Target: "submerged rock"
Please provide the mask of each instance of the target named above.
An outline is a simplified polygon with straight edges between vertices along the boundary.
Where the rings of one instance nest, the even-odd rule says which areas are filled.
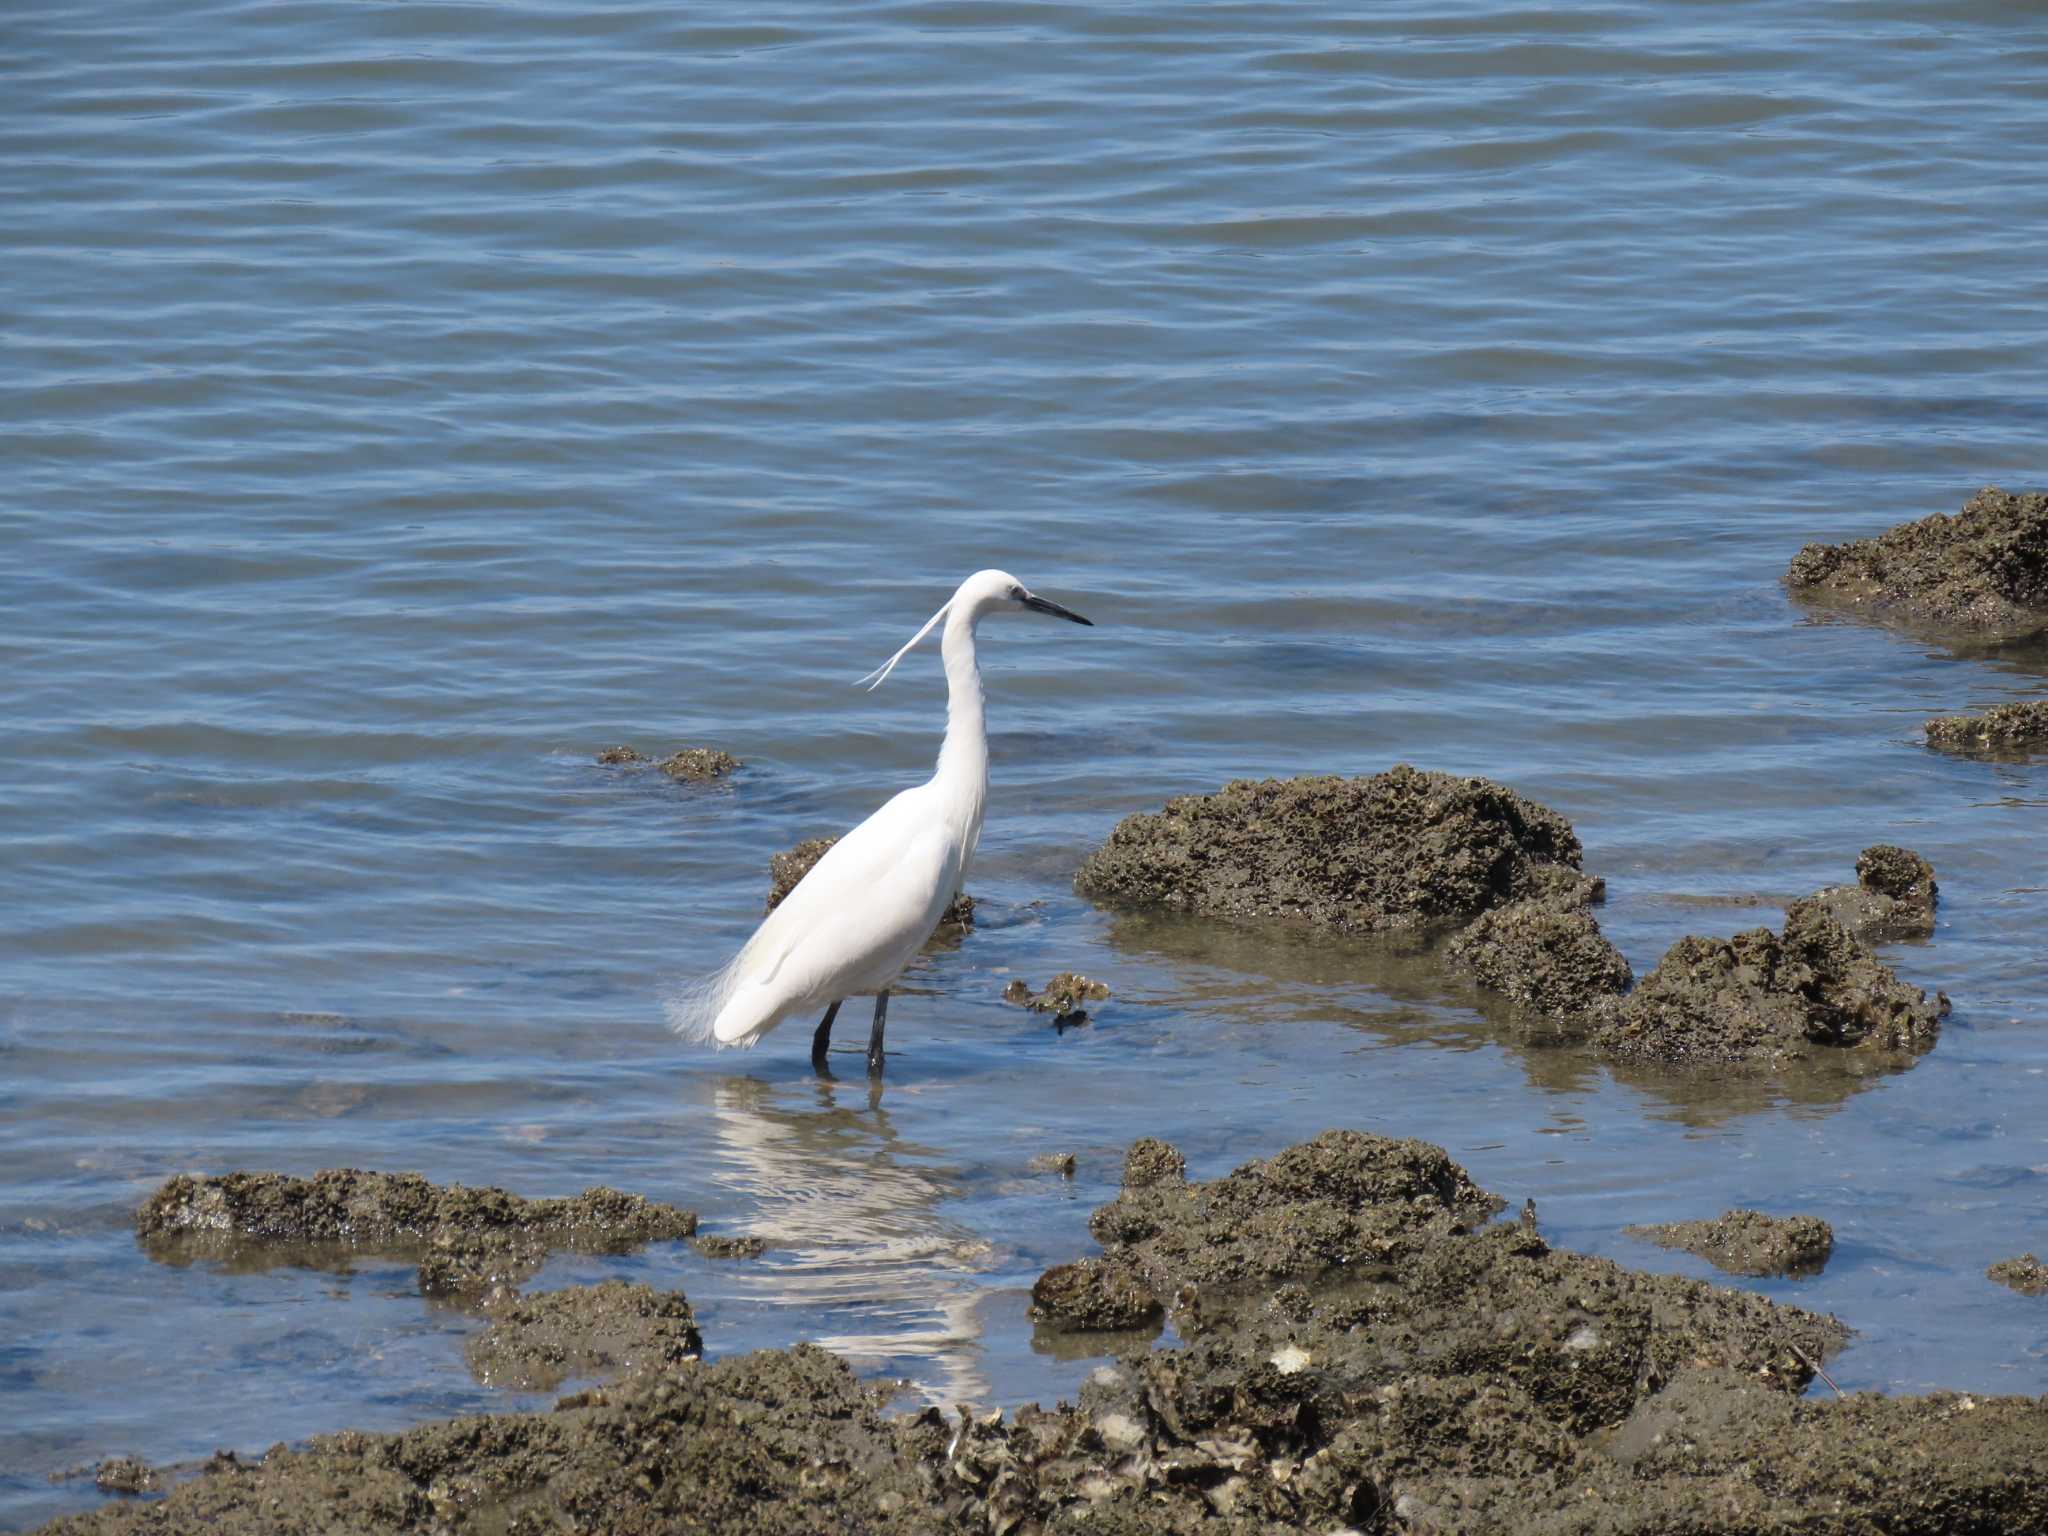
[[[772,911],[782,902],[825,853],[840,839],[836,836],[807,839],[770,857],[770,888],[764,911]],[[958,894],[941,918],[941,926],[972,927],[975,899],[963,892]]]
[[[1992,631],[2028,631],[2048,625],[2048,494],[2012,494],[1988,486],[1954,515],[1938,514],[1896,527],[1877,537],[1838,545],[1808,544],[1792,560],[1785,579],[1792,591],[1826,598],[1890,617],[1953,629]]]
[[[1036,1011],[1054,1013],[1056,1026],[1062,1029],[1088,1022],[1089,1016],[1085,1003],[1103,1001],[1111,996],[1111,989],[1106,983],[1070,972],[1057,974],[1043,991],[1034,993],[1029,984],[1021,979],[1010,980],[1002,994],[1004,1000]]]
[[[1086,1002],[1106,1000],[1112,995],[1110,987],[1105,983],[1071,972],[1057,974],[1043,991],[1034,993],[1029,984],[1021,979],[1014,979],[1004,988],[1004,1000],[1040,1011],[1067,1012]]]
[[[523,1390],[549,1390],[570,1377],[613,1376],[636,1370],[669,1369],[702,1356],[702,1340],[688,1301],[680,1292],[662,1292],[613,1278],[600,1283],[499,1300],[487,1306],[488,1328],[468,1341],[464,1349],[472,1373],[482,1385]]]
[[[1995,706],[1980,714],[1940,717],[1927,721],[1924,728],[1928,746],[1959,754],[1992,756],[2048,751],[2048,700],[2030,700]]]
[[[1227,917],[1292,917],[1355,933],[1464,922],[1484,911],[1553,890],[1558,876],[1577,877],[1581,844],[1566,819],[1492,781],[1431,773],[1402,765],[1369,778],[1322,776],[1231,783],[1215,794],[1177,797],[1160,812],[1127,816],[1083,864],[1075,881],[1082,894],[1112,905],[1154,906]]]
[[[2022,1294],[2033,1295],[2048,1293],[2048,1266],[2030,1252],[1992,1264],[1987,1271],[1987,1277]]]
[[[657,762],[631,745],[621,744],[602,749],[594,757],[599,765],[627,767],[643,767],[650,764],[667,777],[680,782],[705,782],[728,776],[743,765],[738,758],[720,749],[705,747],[686,747]]]
[[[742,1235],[700,1234],[691,1238],[691,1246],[702,1256],[715,1259],[741,1259],[758,1257],[767,1250],[768,1243],[758,1236]]]
[[[1931,865],[1913,851],[1892,845],[1874,845],[1860,854],[1856,866],[1858,885],[1825,888],[1811,898],[1854,934],[1863,938],[1925,938],[1934,932],[1938,888]]]
[[[1691,1252],[1726,1272],[1749,1276],[1802,1276],[1816,1274],[1823,1269],[1832,1251],[1832,1228],[1823,1220],[1805,1216],[1776,1218],[1757,1211],[1737,1209],[1711,1220],[1624,1227],[1625,1233],[1667,1247]]]
[[[1816,897],[1789,907],[1781,934],[1759,928],[1724,939],[1689,936],[1679,941],[1624,1000],[1595,1016],[1591,1038],[1596,1047],[1615,1057],[1679,1067],[1782,1062],[1836,1049],[1911,1056],[1933,1046],[1949,1001],[1904,983]]]
[[[272,1173],[233,1173],[221,1176],[179,1175],[165,1181],[136,1214],[137,1236],[158,1253],[221,1255],[252,1244],[341,1245],[361,1251],[420,1258],[420,1287],[427,1291],[473,1291],[529,1275],[552,1249],[618,1253],[652,1241],[688,1238],[696,1229],[695,1213],[599,1186],[573,1198],[526,1199],[499,1189],[433,1185],[420,1176],[339,1169],[304,1178]]]
[[[743,765],[739,759],[720,749],[700,747],[679,749],[655,765],[663,775],[681,782],[701,782],[726,777]]]

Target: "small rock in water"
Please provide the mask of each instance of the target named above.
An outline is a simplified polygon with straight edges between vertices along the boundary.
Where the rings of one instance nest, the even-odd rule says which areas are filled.
[[[1832,1230],[1826,1222],[1808,1215],[1777,1218],[1752,1210],[1731,1210],[1716,1220],[1630,1226],[1624,1232],[1662,1246],[1691,1252],[1729,1273],[1753,1276],[1800,1276],[1816,1274],[1824,1267],[1832,1251]]]
[[[1127,816],[1082,866],[1075,879],[1080,893],[1113,906],[1153,906],[1230,917],[1291,917],[1350,932],[1398,930],[1470,920],[1485,910],[1555,890],[1555,874],[1577,877],[1581,845],[1565,818],[1497,783],[1398,766],[1372,777],[1307,776],[1288,780],[1234,781],[1215,794],[1177,797],[1158,812]]]
[[[727,752],[715,748],[694,747],[679,750],[656,764],[659,771],[673,780],[697,782],[714,780],[728,775],[742,766],[741,761]]]
[[[1917,1056],[1932,1047],[1950,1002],[1904,983],[1833,910],[1838,891],[1792,903],[1780,934],[1760,927],[1725,939],[1691,936],[1681,939],[1627,996],[1596,1015],[1591,1037],[1596,1047],[1616,1057],[1686,1068],[1752,1063],[1770,1066],[1832,1050],[1857,1050],[1903,1057]],[[1873,880],[1889,882],[1920,860],[1905,850],[1875,848],[1864,855]],[[1918,906],[1873,889],[1863,915],[1880,908],[1895,919]],[[1925,869],[1925,900],[1933,900],[1932,870]]]
[[[740,1259],[757,1257],[766,1251],[768,1244],[763,1238],[751,1235],[732,1235],[700,1233],[691,1238],[691,1246],[702,1256],[715,1259]]]
[[[630,745],[621,744],[601,749],[595,756],[595,761],[601,765],[613,766],[643,764],[651,760]]]
[[[1927,721],[1924,728],[1928,745],[1939,750],[1969,755],[2018,755],[2048,750],[2048,700],[2031,700],[1995,706],[1978,715],[1941,716]]]
[[[1871,611],[1881,617],[1955,630],[2028,633],[2048,625],[2048,494],[2011,494],[1988,486],[1953,516],[1939,514],[1897,526],[1876,537],[1837,545],[1808,544],[1791,561],[1785,580],[1792,591]]]
[[[1062,1029],[1085,1023],[1089,1017],[1083,1003],[1107,1000],[1112,994],[1108,984],[1071,972],[1056,975],[1042,992],[1034,993],[1027,982],[1014,978],[1005,987],[1002,995],[1005,1001],[1038,1011],[1056,1014],[1055,1025]]]
[[[1992,1264],[1987,1271],[1988,1278],[2023,1294],[2036,1295],[2048,1293],[2048,1268],[2032,1252]]]
[[[160,1479],[154,1468],[138,1457],[120,1456],[101,1461],[95,1469],[94,1482],[103,1493],[138,1494],[156,1490],[160,1485]]]
[[[1077,1168],[1077,1158],[1073,1152],[1044,1153],[1032,1158],[1027,1166],[1033,1171],[1055,1173],[1066,1179],[1074,1178]]]

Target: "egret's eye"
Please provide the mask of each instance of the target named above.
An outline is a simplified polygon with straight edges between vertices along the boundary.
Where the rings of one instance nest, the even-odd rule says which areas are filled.
[[[1025,595],[1024,589],[1020,586],[1014,584],[1010,587],[1008,595],[1012,599],[1021,601]]]

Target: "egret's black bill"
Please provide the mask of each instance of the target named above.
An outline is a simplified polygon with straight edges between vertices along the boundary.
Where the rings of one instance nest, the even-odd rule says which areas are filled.
[[[1027,594],[1021,600],[1024,606],[1032,610],[1092,627],[1092,621],[1077,613],[1058,604],[1034,595]]]

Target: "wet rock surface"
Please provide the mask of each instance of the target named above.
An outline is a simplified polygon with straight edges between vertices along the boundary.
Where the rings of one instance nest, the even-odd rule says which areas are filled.
[[[658,771],[671,779],[684,782],[700,782],[726,777],[742,766],[739,759],[721,749],[698,747],[680,749],[655,764]]]
[[[1625,1233],[1663,1246],[1691,1252],[1726,1272],[1749,1276],[1801,1276],[1818,1274],[1832,1252],[1832,1228],[1824,1221],[1810,1216],[1774,1217],[1752,1210],[1731,1210],[1717,1219],[1626,1227]]]
[[[2048,751],[2048,699],[1997,705],[1980,714],[1939,717],[1927,721],[1924,728],[1928,746],[1952,753],[1992,757]]]
[[[701,1356],[703,1342],[687,1299],[679,1292],[663,1292],[617,1280],[524,1296],[507,1295],[486,1305],[487,1329],[466,1342],[465,1354],[473,1375],[482,1385],[524,1390],[549,1390],[571,1377],[615,1376],[642,1369],[666,1370]]]
[[[692,1248],[704,1257],[716,1259],[744,1259],[758,1257],[767,1250],[768,1244],[764,1239],[751,1235],[707,1234],[699,1233],[690,1239]]]
[[[1526,900],[1486,912],[1452,939],[1444,952],[1448,965],[1529,1009],[1554,1018],[1569,1018],[1627,990],[1634,978],[1631,967],[1583,906],[1558,901]]]
[[[1064,972],[1055,976],[1043,991],[1034,992],[1028,982],[1020,978],[1011,980],[1001,993],[1005,1001],[1037,1011],[1053,1013],[1055,1026],[1063,1029],[1087,1023],[1090,1017],[1086,1004],[1106,1000],[1112,995],[1108,984],[1071,972]]]
[[[155,1491],[161,1486],[161,1480],[155,1468],[139,1458],[123,1456],[102,1460],[94,1470],[94,1484],[103,1492],[131,1495]]]
[[[1994,1263],[1987,1270],[1987,1277],[2025,1295],[2048,1294],[2048,1266],[2030,1252]]]
[[[1159,1321],[1164,1309],[1157,1296],[1129,1269],[1088,1258],[1046,1271],[1032,1287],[1033,1316],[1075,1330],[1128,1330]]]
[[[1913,851],[1892,845],[1873,845],[1861,854],[1856,863],[1857,885],[1824,888],[1812,899],[1859,939],[1925,938],[1934,932],[1938,888],[1931,865]]]
[[[1595,1017],[1590,1037],[1596,1048],[1618,1058],[1676,1067],[1782,1063],[1832,1051],[1854,1051],[1904,1060],[1933,1046],[1949,1001],[1904,983],[1818,898],[1807,898],[1789,907],[1781,933],[1759,928],[1725,939],[1690,936],[1680,940],[1624,1000]]]
[[[2048,626],[2048,494],[2014,494],[1987,486],[1954,515],[1938,514],[1893,528],[1878,537],[1836,545],[1808,544],[1792,559],[1785,580],[1794,593],[1820,597],[1883,617],[1947,629],[1993,632],[2028,632]]]
[[[764,911],[771,911],[782,902],[817,862],[838,840],[837,836],[808,839],[770,857],[770,888]],[[955,899],[941,918],[941,926],[972,927],[975,902],[972,896],[962,892]]]
[[[664,775],[679,782],[706,782],[727,777],[743,765],[740,759],[720,749],[707,747],[684,747],[657,761],[627,743],[601,749],[593,759],[600,765],[638,768],[651,766]]]
[[[1177,797],[1158,812],[1127,816],[1083,864],[1075,880],[1081,893],[1109,905],[1150,906],[1229,917],[1291,917],[1353,933],[1398,930],[1465,922],[1484,911],[1555,890],[1558,877],[1576,878],[1582,849],[1569,823],[1556,813],[1486,779],[1454,777],[1401,765],[1366,779],[1323,776],[1231,783],[1215,794]]]
[[[1549,1249],[1532,1222],[1488,1223],[1501,1204],[1433,1146],[1332,1131],[1209,1183],[1189,1183],[1164,1142],[1132,1148],[1125,1191],[1096,1218],[1111,1235],[1081,1288],[1155,1275],[1183,1293],[1181,1346],[1138,1352],[1093,1372],[1073,1405],[893,1417],[841,1362],[810,1345],[719,1361],[641,1361],[620,1381],[563,1399],[554,1412],[469,1417],[394,1435],[343,1433],[246,1463],[225,1458],[154,1506],[116,1505],[50,1526],[63,1533],[329,1531],[809,1533],[819,1531],[1026,1533],[1523,1532],[2048,1532],[2048,1401],[1962,1397],[1806,1399],[1800,1395],[1846,1332],[1838,1322],[1749,1294]],[[1223,1230],[1254,1201],[1271,1213],[1255,1233]]]
[[[301,1178],[282,1174],[237,1172],[221,1176],[177,1175],[163,1183],[136,1214],[136,1233],[153,1255],[164,1258],[231,1257],[252,1245],[277,1245],[290,1251],[312,1246],[418,1259],[421,1290],[429,1292],[478,1292],[494,1284],[514,1283],[535,1271],[550,1251],[621,1252],[653,1241],[686,1239],[696,1231],[695,1213],[600,1186],[573,1198],[526,1199],[495,1188],[433,1185],[419,1175],[340,1169]]]

